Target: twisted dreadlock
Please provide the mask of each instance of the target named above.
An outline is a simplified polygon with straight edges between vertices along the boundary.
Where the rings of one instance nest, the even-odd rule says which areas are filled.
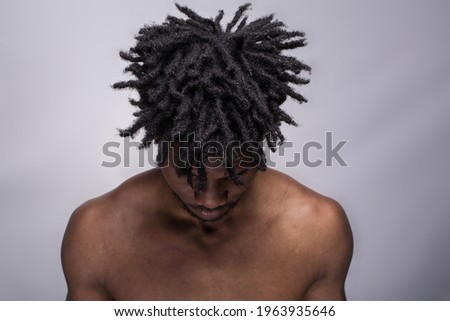
[[[310,67],[293,57],[282,55],[282,50],[306,46],[304,33],[299,31],[287,31],[283,23],[274,19],[272,14],[247,23],[247,16],[240,20],[251,4],[240,5],[231,22],[223,29],[220,23],[224,13],[221,9],[214,20],[203,18],[189,8],[175,4],[179,11],[188,16],[186,20],[169,15],[161,25],[145,25],[135,37],[137,44],[126,52],[121,50],[120,57],[130,63],[124,72],[130,72],[135,79],[115,83],[112,88],[119,89],[129,88],[137,90],[140,100],[129,99],[130,103],[139,109],[133,115],[137,118],[129,128],[119,131],[120,135],[134,137],[141,128],[146,129],[140,148],[149,147],[153,141],[171,141],[177,135],[186,139],[182,141],[181,159],[189,159],[188,166],[176,166],[178,176],[185,175],[192,187],[191,165],[195,155],[194,148],[196,142],[216,141],[226,147],[231,141],[246,142],[261,142],[265,139],[270,149],[275,152],[277,143],[285,141],[280,129],[281,121],[296,126],[294,120],[279,107],[289,96],[301,103],[308,101],[303,96],[293,90],[289,84],[305,85],[310,81],[299,77],[301,71],[310,71]],[[218,151],[225,162],[231,179],[238,185],[242,183],[237,175],[233,161],[235,149]],[[206,189],[206,174],[204,162],[200,162],[198,170],[200,183],[192,188],[200,191]],[[262,147],[258,144],[257,151],[259,156],[258,169],[265,170],[266,164]],[[157,160],[160,165],[167,159],[167,148],[159,148]]]

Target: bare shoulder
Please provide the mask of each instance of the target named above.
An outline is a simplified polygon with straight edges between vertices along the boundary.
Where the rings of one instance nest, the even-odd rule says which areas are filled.
[[[105,289],[104,278],[104,271],[106,255],[104,225],[106,221],[107,206],[104,205],[105,201],[100,198],[87,201],[76,209],[73,213],[66,229],[62,245],[61,253],[63,269],[68,286],[67,300],[94,300],[109,299],[109,296]]]
[[[312,233],[309,233],[315,244],[321,245],[322,250],[326,248],[326,246],[337,245],[351,240],[351,228],[346,214],[344,209],[339,202],[331,198],[321,194],[297,182],[295,182],[291,188],[288,196],[287,207],[287,212],[290,213],[290,218],[301,222]]]
[[[277,172],[277,178],[284,188],[281,205],[283,216],[280,220],[284,229],[290,236],[290,240],[302,247],[301,251],[311,258],[311,263],[315,273],[315,279],[314,284],[305,295],[305,299],[317,300],[330,299],[336,300],[345,299],[344,283],[353,253],[353,240],[351,228],[344,208],[335,200],[319,193],[303,185],[287,175]]]
[[[328,228],[340,230],[342,228],[349,227],[347,218],[344,209],[336,200],[321,194],[302,184],[293,178],[281,172],[272,169],[270,172],[270,186],[280,186],[277,198],[281,198],[281,207],[289,219],[296,220],[306,223],[310,223],[318,228]]]
[[[106,280],[107,270],[111,260],[110,251],[113,247],[116,251],[120,242],[126,232],[132,230],[133,226],[138,226],[140,217],[138,209],[142,209],[141,192],[148,173],[143,173],[128,180],[115,189],[101,196],[87,201],[74,210],[70,218],[64,235],[61,254],[63,269],[68,286],[68,294],[67,299],[76,300],[91,300],[111,299],[106,289]]]

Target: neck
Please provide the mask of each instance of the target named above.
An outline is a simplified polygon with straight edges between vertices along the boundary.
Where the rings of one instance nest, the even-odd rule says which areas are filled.
[[[233,238],[240,233],[244,226],[248,226],[254,218],[254,206],[250,206],[256,184],[252,184],[241,196],[235,207],[228,213],[216,221],[203,221],[189,213],[189,211],[183,207],[182,202],[178,199],[162,177],[160,178],[161,186],[160,190],[164,195],[164,203],[166,207],[161,210],[162,215],[160,217],[164,225],[168,228],[179,233],[185,234],[187,238],[205,246],[213,246],[219,243],[222,243]]]

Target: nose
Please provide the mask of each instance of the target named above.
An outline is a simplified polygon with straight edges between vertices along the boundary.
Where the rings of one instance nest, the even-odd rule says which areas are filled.
[[[228,190],[224,189],[219,186],[211,184],[208,181],[208,186],[206,190],[202,192],[194,192],[194,196],[196,204],[209,209],[213,209],[222,206],[226,204],[228,200]]]

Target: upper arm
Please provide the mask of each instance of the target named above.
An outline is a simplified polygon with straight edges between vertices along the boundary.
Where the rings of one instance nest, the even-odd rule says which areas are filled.
[[[344,210],[335,200],[327,200],[326,206],[320,212],[318,224],[318,230],[316,231],[315,246],[317,258],[318,270],[318,276],[316,280],[308,290],[304,297],[304,300],[346,300],[344,285],[352,256],[353,248],[353,240],[350,226]]]
[[[113,299],[104,286],[104,259],[105,247],[102,235],[99,231],[99,226],[101,226],[101,209],[90,201],[77,208],[70,218],[63,240],[61,254],[63,269],[68,288],[67,300],[104,300]]]

